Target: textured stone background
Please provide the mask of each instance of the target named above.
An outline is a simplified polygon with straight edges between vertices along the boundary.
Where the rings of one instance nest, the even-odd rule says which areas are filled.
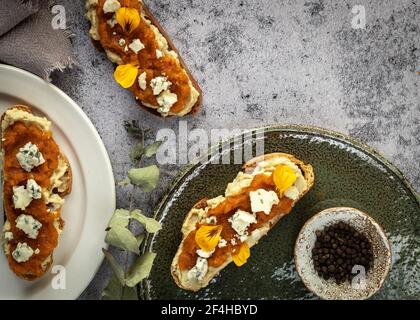
[[[314,125],[346,133],[376,148],[400,168],[416,189],[420,190],[420,104],[419,95],[420,75],[416,75],[416,68],[420,67],[420,2],[415,0],[337,1],[220,0],[216,1],[180,0],[148,0],[148,4],[166,29],[203,89],[205,102],[198,116],[186,118],[189,128],[201,128],[205,129],[229,127],[245,128],[274,123],[290,123]],[[178,130],[178,119],[163,120],[141,110],[136,106],[130,93],[117,85],[113,79],[113,66],[102,53],[97,52],[88,38],[88,23],[84,18],[84,0],[66,2],[67,16],[71,19],[75,52],[80,66],[54,76],[54,83],[74,99],[90,118],[102,137],[109,153],[117,180],[122,179],[129,165],[128,152],[132,143],[122,126],[124,120],[137,119],[143,127],[153,128],[151,139],[157,129],[167,127]],[[151,210],[168,186],[178,167],[163,167],[163,176],[158,190],[147,197],[138,195],[136,204],[147,212]],[[95,278],[82,295],[82,299],[97,299],[111,274],[109,268],[103,264]],[[351,29],[352,8],[356,3],[366,7],[367,26],[365,30]],[[124,190],[118,189],[118,207],[128,206]]]

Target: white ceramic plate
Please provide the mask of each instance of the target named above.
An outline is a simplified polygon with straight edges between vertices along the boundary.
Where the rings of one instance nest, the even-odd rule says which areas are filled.
[[[52,121],[54,138],[69,160],[73,174],[73,184],[72,193],[68,196],[62,210],[62,215],[65,222],[65,228],[59,240],[59,246],[54,252],[54,259],[53,268],[37,281],[29,282],[19,279],[10,270],[2,249],[0,253],[0,299],[74,299],[78,297],[90,282],[98,269],[103,258],[101,248],[105,246],[104,241],[106,226],[115,208],[115,185],[109,157],[99,135],[93,125],[77,104],[55,86],[25,71],[12,67],[0,64],[0,115],[10,106],[16,104],[25,104],[31,106],[35,114],[44,115]],[[54,266],[61,266],[65,268],[65,289],[61,289],[57,282],[57,274],[53,274]],[[3,226],[3,214],[0,214],[0,225]],[[63,271],[61,267],[54,268]]]

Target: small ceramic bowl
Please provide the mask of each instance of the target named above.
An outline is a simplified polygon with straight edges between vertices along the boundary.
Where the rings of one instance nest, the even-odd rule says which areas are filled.
[[[389,272],[391,265],[391,250],[388,240],[380,226],[370,216],[363,212],[353,208],[345,207],[336,207],[324,210],[320,212],[307,221],[301,230],[296,241],[294,253],[295,266],[298,273],[306,287],[315,294],[324,299],[346,300],[367,299],[380,289]],[[373,266],[364,276],[363,271],[357,271],[351,283],[348,281],[338,285],[332,279],[326,280],[320,277],[315,270],[312,258],[312,249],[314,248],[316,237],[315,232],[338,222],[345,222],[367,237],[371,243],[374,257]]]

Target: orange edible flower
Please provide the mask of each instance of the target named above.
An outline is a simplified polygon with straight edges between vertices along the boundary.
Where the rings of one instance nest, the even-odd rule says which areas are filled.
[[[235,264],[239,267],[246,263],[248,258],[250,257],[250,249],[247,243],[245,242],[243,243],[242,243],[240,247],[237,251],[233,253],[232,258]]]
[[[202,225],[197,231],[195,235],[195,240],[197,244],[203,251],[210,252],[214,249],[215,249],[218,244],[220,239],[220,235],[223,228],[221,225]]]
[[[130,33],[138,27],[140,23],[140,17],[139,13],[136,9],[132,8],[124,7],[122,7],[117,10],[116,15],[116,19],[118,23],[123,29],[126,33]]]
[[[134,83],[137,77],[138,71],[138,67],[134,65],[130,64],[127,64],[123,65],[118,65],[114,73],[114,77],[117,83],[118,83],[124,88],[130,88]]]
[[[296,176],[293,170],[293,169],[286,165],[278,165],[275,169],[273,173],[273,180],[277,190],[279,193],[280,197],[282,197],[285,191],[290,187],[291,187],[296,180]]]

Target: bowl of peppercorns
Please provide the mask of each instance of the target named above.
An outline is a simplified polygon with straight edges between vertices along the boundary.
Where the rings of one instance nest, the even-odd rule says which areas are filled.
[[[391,267],[391,249],[387,238],[384,232],[377,222],[367,214],[355,208],[343,207],[336,207],[323,210],[307,221],[301,230],[296,241],[294,258],[296,270],[307,288],[315,294],[324,299],[354,300],[359,299],[367,299],[380,289],[388,274]]]

